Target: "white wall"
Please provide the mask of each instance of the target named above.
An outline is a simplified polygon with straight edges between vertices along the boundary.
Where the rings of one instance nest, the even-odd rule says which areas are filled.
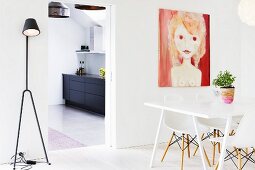
[[[102,67],[106,68],[105,67],[105,54],[101,53],[102,54],[89,54],[79,53],[77,54],[79,62],[80,61],[84,61],[85,63],[85,70],[87,74],[94,74],[98,75],[99,73],[99,69]],[[84,45],[88,45],[91,51],[94,51],[101,52],[105,51],[105,45],[106,41],[108,42],[110,41],[105,39],[105,26],[103,27],[102,28],[103,31],[97,31],[94,36],[94,45],[96,49],[92,49],[91,44],[92,43],[90,35],[91,35],[90,30],[91,29],[89,23],[87,28],[86,26],[86,44]],[[107,19],[104,19],[104,23],[106,20]],[[82,15],[86,15],[85,13]],[[96,27],[98,26],[93,25]],[[79,22],[80,24],[80,21]]]
[[[254,47],[255,41],[255,27],[250,26],[243,24],[242,25],[242,37],[241,41],[242,47],[242,56],[241,54],[242,62],[242,88],[243,94],[244,96],[253,97],[254,99],[255,95],[254,87],[255,83],[254,75],[255,69],[254,65],[255,61],[255,52],[254,54],[255,45]]]
[[[84,61],[85,63],[85,69],[87,70],[85,70],[87,74],[94,74],[99,75],[99,69],[103,67],[104,69],[105,67],[105,54],[78,54],[78,57],[79,61]]]
[[[48,91],[49,101],[49,105],[63,104],[64,102],[62,95],[63,93],[63,88],[62,75],[63,73],[68,74],[75,74],[76,69],[79,68],[79,61],[77,55],[75,51],[80,49],[81,45],[85,45],[89,44],[87,36],[89,32],[89,29],[83,27],[70,18],[63,19],[49,18],[48,23],[48,39],[49,45],[48,43],[49,48],[48,55],[49,60],[48,63],[48,85],[49,89]]]
[[[94,21],[87,15],[86,14],[83,10],[76,9],[74,6],[74,4],[70,4],[66,3],[64,4],[67,5],[69,7],[70,11],[70,18],[74,20],[75,22],[80,24],[81,26],[86,27],[91,27],[96,25],[98,24]]]
[[[113,75],[116,82],[116,143],[116,147],[126,147],[136,145],[140,145],[153,143],[154,138],[159,117],[159,111],[147,108],[143,106],[143,102],[158,99],[162,99],[163,95],[171,92],[184,93],[198,93],[212,90],[209,88],[187,88],[183,89],[171,88],[158,88],[157,84],[158,74],[157,70],[158,62],[158,9],[161,8],[182,10],[194,12],[207,13],[211,15],[211,78],[215,77],[219,71],[227,69],[237,76],[236,87],[237,92],[241,94],[241,43],[240,22],[237,13],[237,5],[238,1],[230,0],[220,1],[222,0],[205,0],[201,1],[193,0],[188,1],[184,0],[155,0],[149,1],[143,0],[139,1],[131,0],[127,1],[109,0],[81,0],[78,2],[83,2],[87,4],[113,4],[116,8],[116,52],[116,71]],[[64,0],[63,2],[68,2],[68,0]]]
[[[161,97],[165,94],[174,91],[182,93],[195,93],[205,90],[211,90],[205,88],[193,89],[157,88],[158,43],[158,8],[179,9],[188,11],[209,13],[211,16],[211,76],[214,77],[220,69],[228,68],[236,74],[239,79],[236,84],[238,92],[241,82],[240,77],[241,73],[240,32],[240,25],[239,20],[236,14],[236,5],[237,1],[231,0],[164,0],[142,0],[138,1],[132,0],[127,1],[111,0],[76,0],[76,2],[90,4],[116,4],[116,71],[114,76],[116,83],[116,124],[113,122],[116,131],[116,141],[112,141],[118,147],[147,144],[152,143],[155,136],[156,128],[159,117],[159,111],[150,109],[143,106],[143,102]],[[33,1],[29,0],[17,1],[5,1],[0,8],[2,25],[0,35],[2,40],[0,45],[1,51],[1,73],[1,77],[4,81],[1,84],[2,92],[0,96],[1,103],[0,122],[0,131],[1,135],[0,146],[1,157],[0,160],[7,160],[11,155],[14,144],[15,134],[17,126],[20,94],[23,87],[24,79],[24,36],[20,33],[23,25],[24,19],[30,16],[36,17],[42,30],[42,34],[32,39],[31,46],[31,68],[31,88],[35,93],[39,115],[41,118],[45,132],[47,125],[47,60],[47,2],[42,0]],[[23,131],[23,135],[29,136],[35,134]],[[33,143],[34,149],[40,150],[40,147]],[[30,140],[34,143],[37,138],[33,136]]]
[[[42,128],[43,134],[47,144],[47,114],[48,110],[47,105],[48,101],[47,94],[47,83],[48,47],[47,36],[48,38],[47,19],[47,1],[41,0],[34,1],[32,0],[24,0],[22,1],[16,0],[10,1],[2,1],[0,8],[0,18],[1,22],[0,37],[1,38],[0,45],[0,75],[1,79],[0,88],[1,89],[0,98],[0,162],[9,161],[10,157],[14,155],[18,125],[18,121],[20,108],[22,91],[24,90],[25,86],[25,37],[22,33],[23,26],[26,18],[31,17],[35,18],[37,21],[41,32],[40,36],[29,38],[29,59],[30,73],[29,71],[30,81],[29,86],[33,93],[38,114]],[[25,151],[33,155],[41,156],[43,153],[40,140],[35,122],[35,118],[32,111],[32,106],[30,100],[26,100],[24,107],[24,114],[21,132],[21,151]]]
[[[147,108],[143,106],[143,102],[158,99],[162,99],[163,95],[171,92],[188,93],[198,93],[204,91],[211,91],[211,88],[187,88],[183,89],[171,88],[158,88],[157,84],[158,74],[158,8],[176,9],[196,12],[207,13],[211,15],[211,77],[215,77],[219,70],[224,69],[228,69],[234,73],[238,78],[236,83],[237,91],[240,92],[240,86],[241,82],[240,77],[241,73],[240,42],[240,22],[237,16],[236,8],[237,2],[230,0],[223,1],[219,0],[213,1],[209,0],[203,1],[192,0],[188,1],[184,0],[159,0],[147,1],[143,0],[141,1],[114,1],[113,4],[116,4],[116,96],[116,135],[117,139],[116,143],[117,147],[125,147],[135,145],[140,145],[153,143],[159,118],[160,111]]]

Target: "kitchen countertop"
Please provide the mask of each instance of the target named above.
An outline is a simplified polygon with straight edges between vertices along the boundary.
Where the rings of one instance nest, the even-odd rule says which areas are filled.
[[[103,78],[98,75],[92,74],[87,74],[83,75],[79,76],[81,75],[71,74],[63,74],[66,75],[70,75],[80,77],[93,78],[97,79],[101,79],[105,80],[105,78]]]

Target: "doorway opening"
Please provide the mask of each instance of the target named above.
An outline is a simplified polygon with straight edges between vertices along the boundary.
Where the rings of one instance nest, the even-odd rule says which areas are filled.
[[[54,14],[58,15],[58,11],[53,11],[48,20],[48,89],[49,103],[48,120],[49,124],[48,131],[49,150],[59,150],[106,144],[110,147],[113,137],[111,132],[113,127],[111,125],[113,118],[114,108],[112,110],[114,89],[112,76],[114,68],[113,67],[114,59],[113,55],[114,48],[112,6],[102,6],[82,4],[64,3],[59,3],[67,10],[66,17],[55,17]],[[86,7],[101,7],[97,10],[91,10]],[[54,7],[55,3],[48,7]]]

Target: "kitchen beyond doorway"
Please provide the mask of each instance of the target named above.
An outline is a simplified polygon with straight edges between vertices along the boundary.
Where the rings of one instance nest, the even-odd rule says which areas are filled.
[[[49,79],[49,145],[52,141],[57,146],[51,150],[69,148],[69,146],[63,146],[62,143],[70,143],[70,146],[81,147],[101,144],[105,144],[105,141],[109,141],[111,133],[105,126],[106,124],[110,128],[110,115],[107,115],[110,111],[111,88],[109,76],[112,75],[110,67],[111,49],[111,19],[108,11],[111,7],[105,7],[105,18],[102,18],[102,13],[99,15],[90,14],[74,7],[77,4],[65,3],[70,11],[70,17],[58,19],[49,17],[49,61],[48,75]],[[65,88],[63,75],[70,75],[70,77],[98,77],[98,80],[104,80],[104,87],[102,87],[100,82],[100,95],[96,87],[99,87],[98,81],[82,82],[71,79],[66,92]],[[90,126],[79,128],[83,124],[78,121],[89,121]],[[100,75],[102,69],[107,70],[104,76]],[[84,71],[77,75],[77,72],[81,67]],[[66,142],[56,141],[56,139],[61,139],[69,142]],[[105,124],[105,119],[109,122]],[[89,141],[84,142],[85,138]],[[82,86],[84,84],[87,86]]]

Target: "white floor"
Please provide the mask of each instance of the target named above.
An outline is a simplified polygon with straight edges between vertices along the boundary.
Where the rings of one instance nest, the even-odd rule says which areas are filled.
[[[49,127],[62,133],[69,137],[70,137],[83,144],[87,146],[96,145],[103,145],[105,142],[105,132],[104,117],[89,113],[83,110],[76,109],[71,107],[67,107],[64,105],[56,105],[52,106],[49,106],[49,118],[48,116],[49,123]]]
[[[156,158],[156,165],[153,169],[149,168],[149,163],[152,150],[152,146],[145,146],[133,148],[123,149],[115,149],[109,148],[105,146],[95,146],[75,149],[60,151],[55,151],[49,152],[49,157],[52,165],[42,164],[35,165],[31,170],[180,170],[179,164],[180,164],[181,153],[179,149],[175,147],[170,149],[170,151],[167,155],[164,162],[162,163],[159,161],[164,149],[165,144],[161,144]],[[201,161],[199,155],[198,155],[189,159],[185,156],[185,170],[201,170],[202,166]],[[225,164],[224,170],[234,170],[236,169],[230,161]],[[250,170],[255,169],[255,164],[248,164],[243,170]],[[13,168],[9,165],[1,165],[0,170],[10,170]]]

